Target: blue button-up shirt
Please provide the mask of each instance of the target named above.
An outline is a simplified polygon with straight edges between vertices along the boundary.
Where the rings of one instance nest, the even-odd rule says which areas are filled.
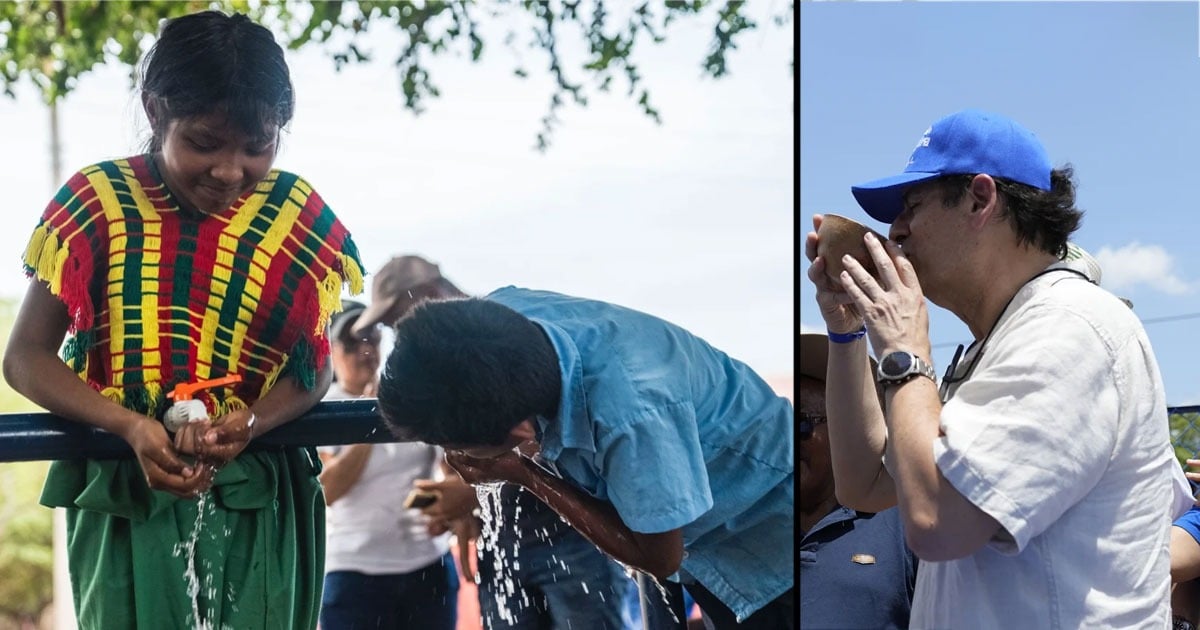
[[[537,418],[541,456],[554,464],[563,476],[591,496],[610,502],[630,529],[648,534],[682,528],[685,552],[679,579],[696,579],[742,619],[794,585],[794,417],[791,402],[777,395],[754,371],[682,328],[655,317],[615,305],[543,291],[506,287],[486,296],[523,314],[544,329],[558,355],[562,379],[561,405],[554,418]]]

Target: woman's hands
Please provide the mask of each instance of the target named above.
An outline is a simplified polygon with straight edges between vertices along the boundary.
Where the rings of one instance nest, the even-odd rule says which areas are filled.
[[[257,418],[250,409],[237,409],[211,421],[193,422],[184,425],[175,435],[174,445],[180,452],[194,455],[198,458],[218,468],[239,456],[253,437]]]
[[[162,423],[150,417],[138,416],[127,425],[121,436],[133,449],[150,488],[168,492],[178,497],[185,498],[195,497],[210,488],[215,471],[213,465],[200,461],[189,463],[182,459]]]
[[[214,420],[187,423],[176,432],[173,439],[168,438],[164,426],[156,421],[146,418],[147,427],[139,427],[135,432],[147,455],[143,458],[138,446],[134,446],[151,487],[168,491],[182,497],[195,496],[209,489],[217,470],[240,455],[254,435],[256,416],[248,409],[238,409]],[[160,459],[170,466],[172,461],[179,461],[178,473],[182,478],[171,477],[174,468],[164,469]],[[194,463],[188,466],[175,453],[194,456]]]

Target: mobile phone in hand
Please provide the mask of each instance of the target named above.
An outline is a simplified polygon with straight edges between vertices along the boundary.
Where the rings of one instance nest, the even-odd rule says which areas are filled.
[[[436,503],[439,499],[439,494],[434,492],[417,489],[413,489],[406,498],[404,504],[404,508],[415,509],[422,509]]]

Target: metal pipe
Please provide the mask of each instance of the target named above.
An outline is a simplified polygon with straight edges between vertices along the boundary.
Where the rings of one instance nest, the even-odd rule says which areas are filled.
[[[133,452],[125,441],[115,435],[83,423],[69,420],[47,413],[0,413],[0,462],[78,459],[112,459],[133,457]],[[371,399],[320,402],[304,415],[257,438],[250,443],[248,450],[266,450],[284,447],[396,442],[379,413],[376,399]]]
[[[103,459],[133,457],[132,450],[119,437],[89,425],[64,419],[49,413],[0,413],[0,462],[70,459]],[[304,415],[252,441],[248,450],[259,450],[295,446],[310,446],[367,443],[400,442],[389,431],[378,412],[377,400],[365,399],[320,402]],[[1168,408],[1168,414],[1200,412],[1200,404]]]

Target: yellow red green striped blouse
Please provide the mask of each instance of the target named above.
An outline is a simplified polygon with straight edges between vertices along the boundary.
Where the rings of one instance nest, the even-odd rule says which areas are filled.
[[[44,282],[66,306],[71,322],[62,358],[95,389],[128,408],[159,418],[169,402],[163,395],[179,383],[239,374],[243,382],[203,396],[213,418],[261,398],[281,376],[290,376],[309,389],[328,354],[327,321],[339,305],[343,283],[355,294],[362,290],[363,268],[350,234],[311,186],[295,174],[275,170],[224,213],[206,215],[181,209],[147,155],[89,165],[70,178],[45,209],[23,256],[27,275]]]

